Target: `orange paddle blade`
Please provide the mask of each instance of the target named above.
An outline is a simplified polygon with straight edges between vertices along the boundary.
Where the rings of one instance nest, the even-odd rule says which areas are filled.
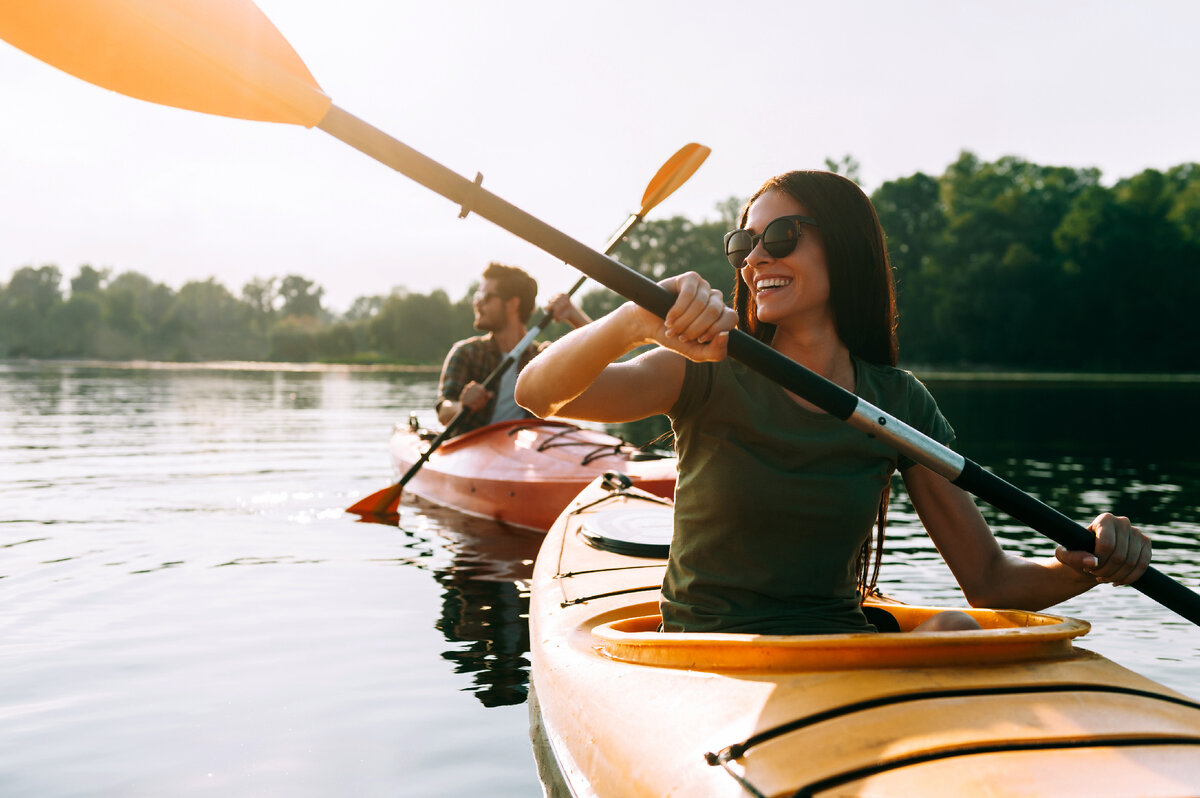
[[[360,500],[346,509],[347,512],[364,516],[387,516],[397,514],[399,503],[402,493],[402,485],[396,484],[380,490]]]
[[[4,0],[0,5],[0,37],[33,56],[86,81],[129,96],[165,105],[230,117],[315,126],[332,105],[293,48],[251,0]]]
[[[645,191],[639,213],[644,215],[686,182],[705,160],[711,152],[711,148],[697,143],[689,143],[676,152],[659,170]]]

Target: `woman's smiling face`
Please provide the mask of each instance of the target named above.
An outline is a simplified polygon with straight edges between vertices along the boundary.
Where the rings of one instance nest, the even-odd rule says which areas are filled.
[[[778,325],[793,318],[797,320],[807,317],[832,322],[829,278],[824,247],[817,227],[802,223],[798,243],[792,252],[781,258],[773,258],[759,242],[746,258],[741,272],[742,278],[750,288],[756,305],[756,312],[760,321]],[[754,201],[747,214],[745,229],[760,234],[770,222],[782,216],[797,215],[810,215],[803,205],[790,195],[780,191],[769,191]]]

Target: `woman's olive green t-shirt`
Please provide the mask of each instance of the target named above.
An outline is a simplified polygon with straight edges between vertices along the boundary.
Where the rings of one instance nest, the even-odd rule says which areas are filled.
[[[894,471],[913,464],[886,444],[832,416],[800,407],[778,384],[728,358],[716,363],[688,363],[680,396],[670,413],[679,459],[673,538],[661,603],[664,631],[806,634],[875,631],[861,612],[854,563],[874,524],[881,496]],[[950,445],[955,435],[927,390],[910,372],[855,359],[855,394],[944,444]]]

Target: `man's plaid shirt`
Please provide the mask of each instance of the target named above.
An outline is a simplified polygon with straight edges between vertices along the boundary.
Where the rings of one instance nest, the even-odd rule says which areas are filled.
[[[438,405],[444,400],[458,400],[463,388],[471,381],[483,383],[502,360],[506,352],[502,351],[489,332],[488,334],[458,341],[449,352],[443,366],[440,383]],[[489,423],[495,408],[496,401],[494,397],[482,409],[468,413],[460,423],[456,433],[461,434]],[[524,352],[517,365],[518,373],[538,353],[548,344],[544,342],[533,344]]]

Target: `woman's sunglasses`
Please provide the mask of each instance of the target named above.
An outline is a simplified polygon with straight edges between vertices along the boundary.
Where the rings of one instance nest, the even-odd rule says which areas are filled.
[[[803,215],[790,215],[776,218],[767,224],[761,234],[756,235],[744,229],[735,229],[724,236],[725,252],[730,263],[736,269],[741,269],[745,264],[746,259],[760,241],[768,254],[774,258],[782,258],[793,252],[801,236],[801,224],[819,225],[816,220]]]

